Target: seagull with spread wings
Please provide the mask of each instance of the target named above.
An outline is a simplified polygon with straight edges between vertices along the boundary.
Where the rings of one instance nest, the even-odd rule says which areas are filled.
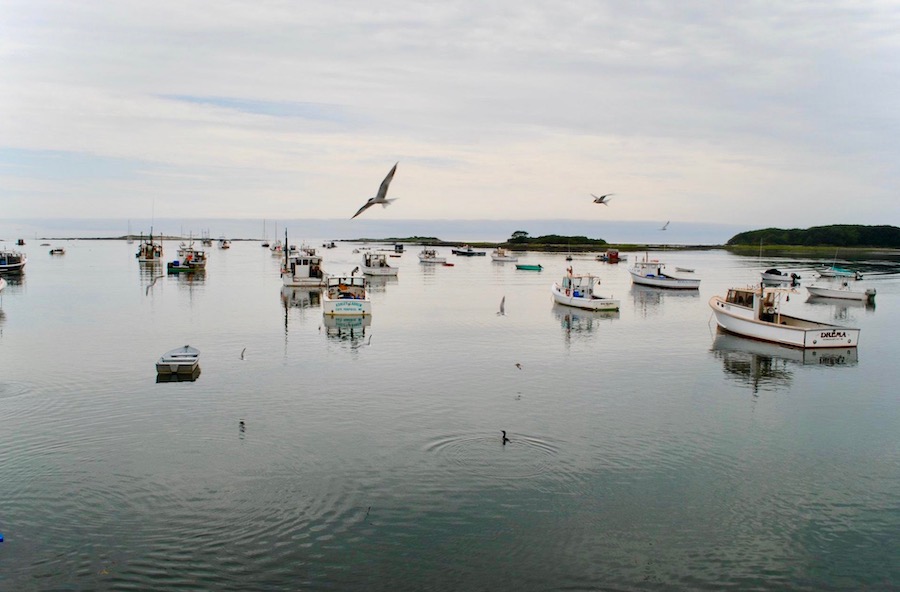
[[[669,226],[670,221],[668,221],[659,229],[662,231],[663,231],[667,230],[668,224]]]
[[[594,199],[594,203],[599,204],[608,205],[609,200],[608,198],[615,194],[609,193],[611,194],[605,194],[601,196],[597,196],[593,194],[591,194]]]
[[[398,163],[395,164],[388,174],[382,182],[380,187],[376,196],[368,199],[368,201],[350,218],[352,219],[358,216],[366,210],[374,205],[379,204],[385,207],[396,199],[386,199],[388,188],[396,171],[397,165]]]

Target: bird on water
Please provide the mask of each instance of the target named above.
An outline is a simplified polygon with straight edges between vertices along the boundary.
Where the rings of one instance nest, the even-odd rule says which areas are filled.
[[[501,430],[502,434],[502,444],[505,446],[510,440],[507,436],[505,430]]]

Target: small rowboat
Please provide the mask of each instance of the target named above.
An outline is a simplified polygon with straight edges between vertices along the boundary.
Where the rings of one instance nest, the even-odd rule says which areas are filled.
[[[162,355],[156,364],[156,371],[161,374],[191,374],[198,368],[200,351],[188,345],[183,346],[183,347],[171,350]]]
[[[539,264],[516,264],[516,270],[537,271],[542,271],[542,266]]]

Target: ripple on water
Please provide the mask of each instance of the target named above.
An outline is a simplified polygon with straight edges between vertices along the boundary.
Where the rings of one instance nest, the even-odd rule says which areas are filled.
[[[504,446],[501,432],[494,435],[487,435],[483,433],[456,434],[440,437],[426,445],[425,452],[436,455],[451,466],[477,478],[510,482],[533,479],[548,479],[555,482],[570,483],[581,480],[580,472],[565,458],[560,455],[560,443],[552,439],[517,433],[508,433],[509,440]]]

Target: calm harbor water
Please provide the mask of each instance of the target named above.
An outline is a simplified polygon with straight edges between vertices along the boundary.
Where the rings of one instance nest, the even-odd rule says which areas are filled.
[[[548,288],[569,266],[563,255],[528,253],[519,262],[542,263],[544,272],[527,272],[483,258],[448,257],[455,267],[420,266],[414,247],[391,261],[400,267],[399,278],[373,282],[371,325],[350,332],[324,323],[317,293],[280,287],[279,261],[254,242],[237,242],[227,251],[213,247],[204,277],[168,276],[138,266],[134,246],[118,241],[53,241],[67,250],[57,258],[29,240],[27,270],[0,294],[0,548],[0,590],[117,589],[651,590],[690,589],[890,590],[900,586],[900,407],[896,336],[900,330],[900,278],[897,261],[855,261],[868,277],[858,285],[877,288],[877,307],[808,299],[803,287],[790,299],[790,311],[863,329],[858,351],[803,352],[716,334],[707,300],[731,286],[752,283],[765,266],[797,271],[808,284],[816,260],[740,258],[723,251],[651,252],[671,266],[692,267],[703,280],[698,294],[632,287],[625,264],[608,265],[576,253],[573,269],[600,274],[605,292],[622,301],[621,312],[592,314],[552,305]],[[201,373],[194,382],[158,382],[153,363],[163,352],[187,343],[201,350]],[[348,272],[360,262],[350,243],[323,252],[328,272]],[[166,259],[174,258],[176,243],[167,242]],[[504,296],[506,315],[496,314]]]

